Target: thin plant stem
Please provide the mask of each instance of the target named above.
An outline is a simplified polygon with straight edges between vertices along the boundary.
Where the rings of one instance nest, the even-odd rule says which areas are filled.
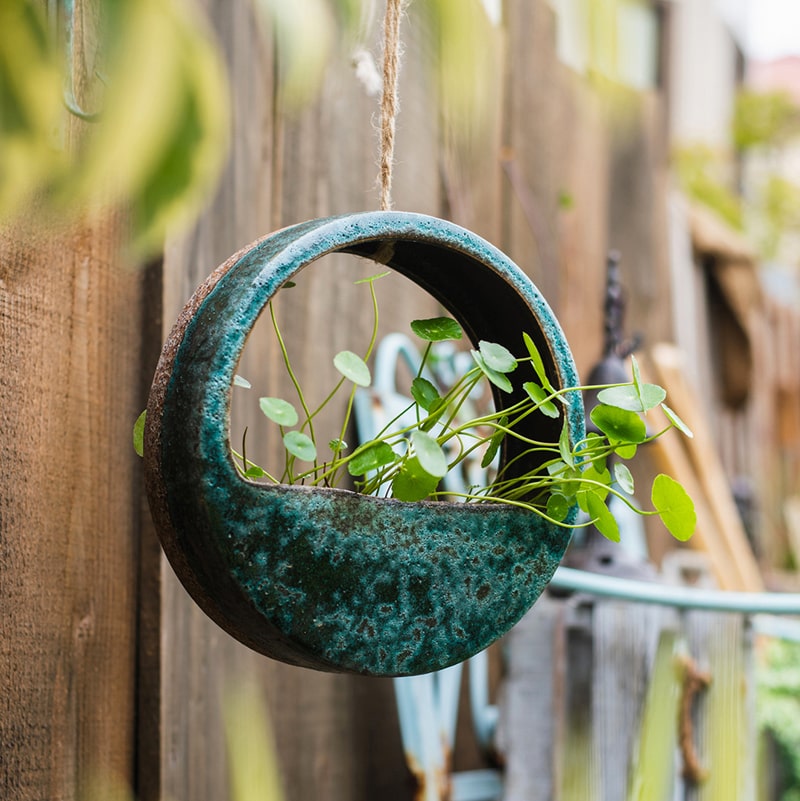
[[[287,372],[296,391],[299,401],[309,423],[309,437],[315,442],[315,436],[313,425],[310,420],[310,411],[308,407],[300,384],[293,370],[286,346],[280,330],[275,311],[273,302],[270,300],[269,305],[270,315],[274,331],[276,335]]]

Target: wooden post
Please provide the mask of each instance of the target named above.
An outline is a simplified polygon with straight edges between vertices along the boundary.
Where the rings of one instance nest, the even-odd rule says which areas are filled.
[[[121,267],[116,246],[117,220],[107,220],[58,234],[13,228],[0,232],[0,432],[0,693],[0,797],[9,801],[85,799],[93,782],[133,784],[136,623],[139,503],[137,458],[131,448],[131,427],[139,406],[144,274]]]

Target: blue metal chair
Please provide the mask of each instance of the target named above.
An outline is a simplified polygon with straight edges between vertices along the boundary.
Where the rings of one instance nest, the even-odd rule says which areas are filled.
[[[490,769],[450,773],[450,766],[456,731],[463,666],[463,662],[431,674],[394,678],[394,686],[403,745],[408,764],[418,783],[417,801],[494,801],[502,795],[502,779],[500,771]],[[414,377],[418,372],[421,358],[413,342],[406,335],[396,333],[385,336],[376,350],[373,387],[357,392],[355,403],[355,415],[359,439],[363,442],[373,438],[395,417],[397,428],[413,422],[413,410],[403,414],[412,402],[410,397],[397,389],[397,371],[405,369]],[[498,714],[497,707],[489,703],[487,654],[484,650],[469,660],[469,697],[476,740],[486,752],[492,749]],[[462,372],[459,359],[470,358],[468,354],[453,350],[440,353],[435,362],[435,371],[426,368],[423,375],[437,385],[449,383],[449,376]],[[481,469],[478,459],[466,465],[465,473],[453,471],[442,481],[446,489],[462,493],[478,477],[472,472]]]

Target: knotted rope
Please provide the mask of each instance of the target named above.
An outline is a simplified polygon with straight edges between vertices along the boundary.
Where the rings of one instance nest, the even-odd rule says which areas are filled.
[[[392,208],[391,192],[394,152],[396,120],[398,108],[398,96],[397,87],[401,47],[400,36],[400,21],[406,0],[387,0],[384,21],[383,70],[382,93],[381,97],[380,158],[379,176],[381,196],[380,205],[381,210],[386,211]]]

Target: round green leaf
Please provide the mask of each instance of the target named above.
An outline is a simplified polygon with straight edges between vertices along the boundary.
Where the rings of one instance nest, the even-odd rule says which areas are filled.
[[[471,355],[478,366],[491,383],[507,393],[513,392],[513,386],[507,377],[501,373],[493,369],[487,365],[481,353],[471,349]]]
[[[516,369],[517,365],[517,360],[505,347],[499,344],[481,340],[479,343],[479,350],[483,358],[486,365],[490,368],[500,373],[509,373]]]
[[[136,453],[141,457],[143,456],[143,441],[146,418],[146,410],[140,414],[135,422],[133,429],[133,446]]]
[[[293,426],[297,424],[298,420],[298,415],[293,405],[287,401],[279,398],[269,397],[260,397],[259,402],[261,410],[267,418],[281,426]]]
[[[249,381],[238,374],[235,374],[233,382],[234,386],[243,387],[241,388],[250,389],[252,385]]]
[[[412,381],[411,390],[411,395],[417,404],[426,411],[430,411],[435,402],[441,400],[438,390],[430,381],[422,377],[417,377]]]
[[[620,532],[617,522],[602,499],[598,495],[593,492],[579,492],[578,497],[579,503],[581,507],[592,519],[592,523],[603,536],[614,542],[620,542]]]
[[[402,468],[392,481],[392,496],[403,501],[417,501],[425,499],[436,489],[439,479],[425,471],[416,457],[410,457],[404,464]]]
[[[284,446],[289,453],[299,459],[311,462],[316,459],[316,447],[310,437],[303,433],[298,431],[288,431],[283,438]]]
[[[538,406],[539,411],[548,417],[553,418],[558,418],[559,412],[552,400],[546,400],[550,393],[542,387],[534,382],[524,382],[523,387],[528,395]]]
[[[461,327],[456,321],[448,317],[437,317],[410,321],[410,327],[414,334],[426,341],[433,341],[456,340],[461,339],[463,335]]]
[[[570,505],[566,497],[557,493],[552,493],[548,499],[546,507],[546,512],[549,517],[558,522],[563,522],[569,513]]]
[[[595,468],[592,462],[580,472],[582,480],[586,482],[595,482],[591,484],[582,484],[581,489],[597,495],[600,499],[604,501],[608,494],[608,487],[611,482],[611,475],[608,469],[604,467],[600,472]],[[599,484],[603,486],[596,486]]]
[[[627,466],[618,462],[614,464],[614,472],[616,481],[622,491],[629,495],[633,495],[634,491],[634,480],[630,470]]]
[[[335,439],[331,439],[328,444],[329,449],[335,452],[339,452],[348,449],[348,443],[345,441],[337,438]]]
[[[611,387],[604,389],[599,392],[597,397],[600,402],[617,408],[626,409],[632,411],[641,411],[641,404],[638,393],[634,384]]]
[[[397,456],[391,447],[386,442],[380,441],[373,443],[362,450],[357,451],[347,464],[348,472],[353,476],[360,476],[385,465],[390,464],[396,460]]]
[[[653,384],[639,384],[640,395],[640,399],[642,406],[642,411],[647,411],[656,407],[666,398],[666,392],[661,386]]]
[[[448,471],[447,459],[441,447],[435,438],[421,430],[414,430],[411,434],[411,441],[416,455],[423,470],[430,475],[440,478],[445,476]]]
[[[652,384],[626,384],[601,390],[598,394],[598,400],[602,403],[619,408],[635,412],[644,412],[656,407],[665,399],[666,393],[662,387]]]
[[[614,451],[621,459],[632,459],[636,454],[638,448],[637,444],[619,444],[615,447]]]
[[[633,443],[637,444],[643,442],[646,437],[646,428],[644,422],[639,415],[632,411],[604,404],[600,404],[592,409],[590,416],[592,421],[609,439],[613,443]]]
[[[260,466],[256,465],[251,465],[244,474],[245,477],[249,479],[256,479],[264,477],[267,473]]]
[[[371,384],[371,376],[369,368],[364,360],[356,354],[349,350],[345,350],[336,354],[333,361],[336,368],[343,376],[358,386],[367,387]]]
[[[696,514],[694,504],[692,500],[681,484],[665,474],[659,474],[653,482],[651,497],[653,505],[665,526],[674,537],[682,542],[688,540],[694,532],[696,525]]]

